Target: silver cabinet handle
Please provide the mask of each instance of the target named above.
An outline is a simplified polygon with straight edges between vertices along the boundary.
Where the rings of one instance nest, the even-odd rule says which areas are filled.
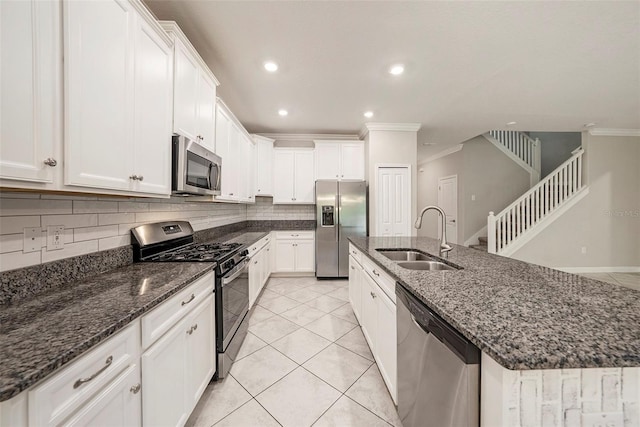
[[[354,270],[355,270],[355,267],[354,266],[350,266],[351,269]]]
[[[235,194],[233,193],[229,193],[230,196],[233,196]]]
[[[291,234],[292,237],[297,237],[300,235],[298,234]]]
[[[374,268],[372,271],[374,275],[375,275],[379,277],[380,275]]]
[[[268,252],[271,250],[268,248],[267,251]]]
[[[55,159],[51,158],[46,158],[48,159],[44,160],[44,164],[51,167],[55,167],[57,165],[57,161]]]
[[[254,265],[257,264],[257,259],[255,262],[254,260]]]
[[[137,394],[141,389],[141,384],[139,383],[130,388],[130,392],[134,393],[132,394]]]
[[[188,304],[194,300],[195,298],[195,294],[191,294],[191,295],[190,299],[185,302],[186,301],[182,301],[181,303],[181,306],[184,306]]]
[[[187,332],[186,330],[187,334],[191,335],[195,330],[197,330],[198,325],[196,324],[192,326],[191,327]]]
[[[132,180],[137,180],[138,178],[138,176],[136,175],[133,175],[129,176],[129,179]]]
[[[376,294],[374,292],[370,292],[371,296],[371,297],[375,299],[376,298]]]
[[[357,252],[355,251],[350,252],[354,255],[357,255]]]
[[[258,247],[253,247],[254,252],[257,248]]]
[[[138,180],[141,181],[143,181],[144,178],[141,174],[139,177],[138,175]]]
[[[105,362],[105,366],[104,366],[92,375],[90,377],[86,378],[79,379],[73,384],[73,388],[76,389],[85,383],[89,382],[95,378],[103,372],[112,364],[113,360],[113,356],[109,356],[106,360]]]

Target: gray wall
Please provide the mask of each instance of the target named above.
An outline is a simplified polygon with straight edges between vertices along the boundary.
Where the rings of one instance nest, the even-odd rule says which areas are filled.
[[[514,258],[550,267],[593,268],[598,267],[640,267],[640,137],[617,137],[585,135],[585,174],[589,187],[589,194],[514,254]],[[582,254],[581,248],[586,247],[587,254]]]
[[[418,207],[421,208],[429,204],[437,204],[437,190],[438,178],[458,174],[458,242],[453,243],[462,244],[486,225],[487,217],[490,211],[499,212],[529,189],[529,174],[494,146],[481,135],[463,143],[462,150],[419,166],[422,170],[418,175]],[[422,229],[417,232],[421,236],[437,237],[437,219],[425,219]],[[471,200],[474,195],[476,200]]]
[[[529,136],[534,139],[538,138],[541,143],[541,178],[546,176],[571,156],[571,152],[580,146],[582,142],[582,137],[580,132],[529,132]]]

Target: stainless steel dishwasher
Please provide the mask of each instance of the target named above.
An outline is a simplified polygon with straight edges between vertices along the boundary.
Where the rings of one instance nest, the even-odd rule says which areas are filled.
[[[397,305],[398,385],[398,411],[403,427],[454,427],[479,426],[479,412],[480,396],[479,381],[480,353],[479,349],[407,291],[400,284],[396,284]]]

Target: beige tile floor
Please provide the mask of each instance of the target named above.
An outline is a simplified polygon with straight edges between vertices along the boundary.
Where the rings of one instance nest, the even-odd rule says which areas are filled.
[[[624,286],[632,289],[640,291],[640,273],[583,273],[580,275],[587,277],[598,280],[613,284]]]
[[[260,427],[279,426],[290,427],[322,426],[359,427],[401,425],[394,405],[348,301],[348,281],[318,281],[314,278],[271,278],[252,312],[248,334],[229,375],[222,381],[210,384],[186,424],[192,427],[228,426],[233,427]]]

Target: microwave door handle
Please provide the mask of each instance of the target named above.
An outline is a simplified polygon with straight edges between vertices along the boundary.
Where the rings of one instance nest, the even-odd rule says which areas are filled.
[[[214,189],[218,190],[221,190],[221,164],[216,164],[217,176],[216,188]]]
[[[207,181],[207,186],[210,191],[212,188],[212,181],[211,177],[212,175],[213,163],[209,163]]]

